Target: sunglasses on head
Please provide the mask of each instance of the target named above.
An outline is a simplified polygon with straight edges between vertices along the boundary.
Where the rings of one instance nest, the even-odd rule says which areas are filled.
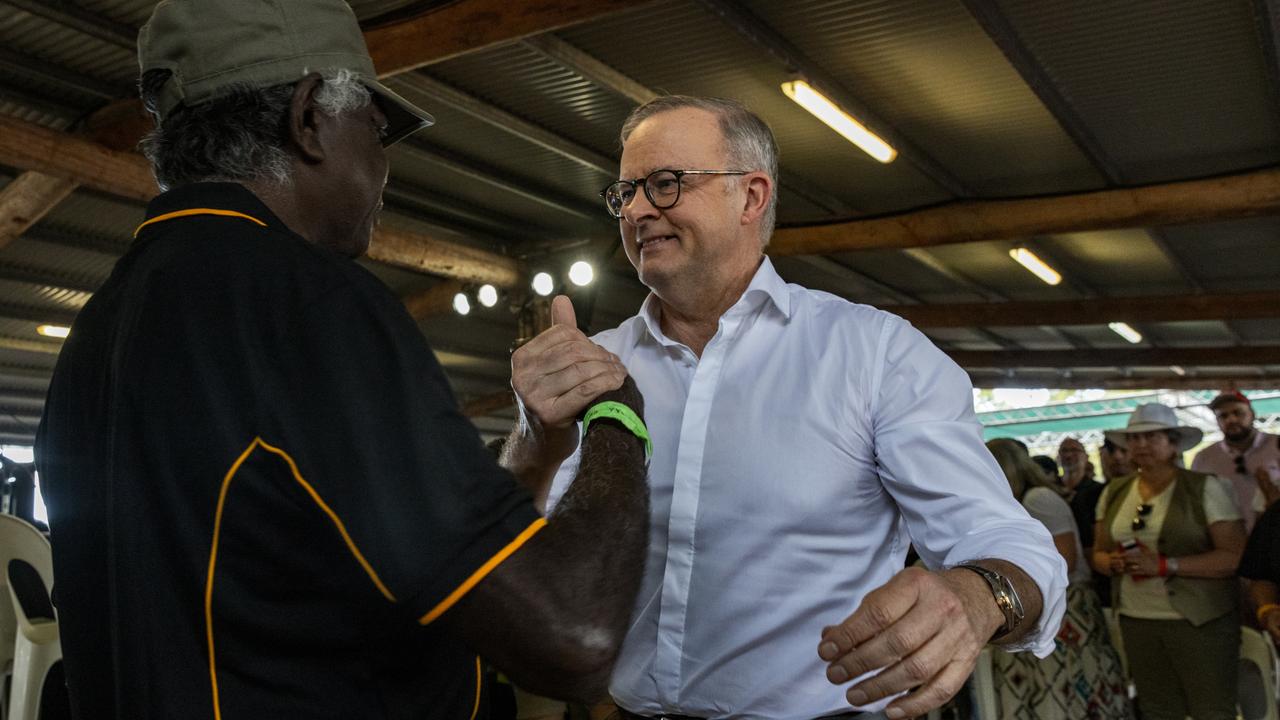
[[[1138,505],[1135,515],[1131,523],[1131,530],[1135,531],[1140,531],[1146,527],[1146,522],[1145,518],[1150,514],[1153,508],[1153,504],[1143,503]]]

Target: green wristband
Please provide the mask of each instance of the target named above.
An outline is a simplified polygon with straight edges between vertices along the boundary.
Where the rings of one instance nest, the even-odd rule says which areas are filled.
[[[605,401],[592,406],[585,414],[582,421],[582,434],[584,438],[591,422],[597,419],[605,418],[617,421],[644,443],[646,461],[650,460],[652,453],[652,444],[644,423],[631,408],[622,403],[614,401]]]

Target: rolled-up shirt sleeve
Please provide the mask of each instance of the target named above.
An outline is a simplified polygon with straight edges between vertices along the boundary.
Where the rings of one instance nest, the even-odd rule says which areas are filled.
[[[1044,607],[1035,630],[1007,650],[1031,650],[1040,658],[1050,654],[1065,610],[1066,566],[1044,525],[1032,518],[1013,497],[1000,468],[983,443],[982,428],[973,411],[972,386],[967,375],[921,333],[900,318],[892,318],[884,327],[871,410],[876,459],[883,485],[898,504],[912,542],[927,566],[934,569],[980,559],[1001,559],[1020,567],[1039,586]]]

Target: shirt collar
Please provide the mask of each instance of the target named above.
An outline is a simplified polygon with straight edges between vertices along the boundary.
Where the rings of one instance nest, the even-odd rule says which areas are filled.
[[[767,302],[771,302],[785,319],[790,319],[792,310],[790,293],[785,282],[777,272],[768,256],[764,256],[761,263],[748,286],[736,303],[724,315],[731,316],[753,311]],[[660,328],[660,299],[651,291],[643,303],[639,314],[651,336],[663,345],[677,344],[665,336]]]
[[[228,182],[199,182],[181,186],[165,192],[149,201],[146,212],[146,220],[181,211],[199,209],[213,209],[237,212],[251,217],[274,229],[287,230],[285,224],[255,195],[241,184]]]

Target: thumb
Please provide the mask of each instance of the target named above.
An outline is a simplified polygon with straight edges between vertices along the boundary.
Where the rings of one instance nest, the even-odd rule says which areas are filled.
[[[558,295],[553,299],[551,309],[552,325],[566,325],[576,328],[577,326],[575,312],[570,298],[564,295]]]

